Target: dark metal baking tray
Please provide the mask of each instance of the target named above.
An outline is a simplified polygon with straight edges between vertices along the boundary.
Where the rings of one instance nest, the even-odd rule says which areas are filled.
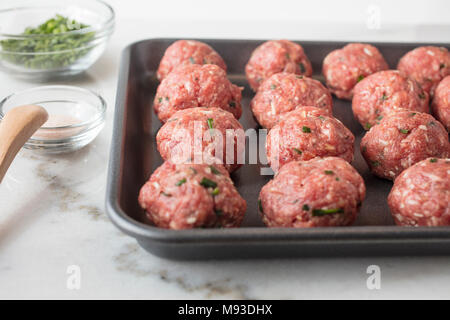
[[[137,201],[139,189],[152,173],[162,162],[156,147],[155,136],[161,124],[153,112],[152,103],[158,84],[155,74],[160,60],[165,50],[175,39],[151,39],[132,44],[125,49],[122,56],[118,86],[106,200],[106,209],[113,223],[125,233],[135,238],[142,247],[153,254],[171,259],[252,258],[318,256],[419,255],[450,254],[450,228],[440,227],[429,228],[425,227],[411,228],[394,226],[386,201],[392,183],[372,176],[359,151],[359,141],[365,132],[352,115],[350,102],[334,98],[334,113],[356,136],[354,165],[364,178],[367,188],[367,195],[355,224],[349,227],[312,228],[308,229],[265,228],[257,211],[257,199],[260,189],[272,177],[259,175],[259,165],[246,165],[231,175],[241,195],[246,199],[248,207],[242,227],[233,229],[200,229],[175,231],[156,228],[145,223],[145,216]],[[202,40],[218,51],[227,63],[229,77],[232,82],[245,88],[243,92],[243,115],[240,121],[245,129],[258,127],[248,106],[253,95],[245,79],[244,67],[253,49],[263,42],[259,40]],[[346,44],[342,42],[318,42],[300,41],[313,65],[315,78],[321,80],[321,64],[327,53]],[[404,53],[422,44],[414,43],[373,43],[384,55],[391,68],[395,68],[398,60]]]

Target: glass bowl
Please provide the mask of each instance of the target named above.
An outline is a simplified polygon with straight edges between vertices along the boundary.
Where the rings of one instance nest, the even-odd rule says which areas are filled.
[[[0,4],[0,69],[23,78],[35,78],[44,80],[55,77],[77,74],[87,69],[101,56],[114,29],[114,11],[109,5],[99,0],[15,0]],[[47,21],[48,23],[39,33],[26,28],[35,29]],[[48,22],[52,17],[56,20]]]
[[[25,143],[24,148],[41,150],[46,152],[57,153],[73,151],[82,148],[91,142],[98,134],[104,126],[106,107],[106,102],[101,96],[89,90],[71,86],[42,86],[15,93],[3,99],[0,103],[0,121],[10,109],[18,106],[27,105],[39,105],[45,108],[49,115],[48,121]]]

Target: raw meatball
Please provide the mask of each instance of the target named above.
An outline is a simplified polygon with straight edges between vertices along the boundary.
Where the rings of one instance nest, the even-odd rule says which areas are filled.
[[[319,81],[306,77],[289,73],[279,73],[273,75],[262,83],[251,103],[251,108],[260,125],[266,128],[270,129],[279,121],[280,115],[288,112],[303,106],[315,106],[319,108],[323,108],[331,117],[332,113],[332,98],[329,92]]]
[[[226,72],[222,69],[215,65],[198,65],[194,64],[181,66],[169,74],[161,83],[158,88],[154,101],[154,109],[160,120],[164,122],[178,110],[205,106],[210,107],[218,107],[230,112],[239,120],[242,113],[241,100],[241,88],[231,83],[227,78]]]
[[[227,69],[225,62],[217,52],[208,45],[202,42],[191,40],[180,40],[176,41],[167,48],[161,61],[157,73],[158,80],[163,80],[170,72],[180,65],[191,64],[214,64],[226,71]]]
[[[212,227],[238,227],[242,222],[246,209],[246,202],[238,193],[227,171],[220,165],[192,164],[175,164],[167,160],[163,165],[157,168],[150,178],[140,190],[139,199],[140,206],[145,209],[148,219],[157,227],[173,229],[205,228]]]
[[[270,227],[310,227],[343,226],[352,224],[356,218],[358,211],[365,196],[365,187],[363,179],[349,163],[340,158],[333,157],[317,158],[307,161],[293,161],[281,168],[274,178],[261,189],[259,201],[259,208],[265,224]]]
[[[403,171],[395,181],[392,189],[388,197],[388,203],[392,214],[396,224],[403,226],[450,226],[450,159],[443,159],[429,158],[418,163]]]
[[[308,76],[312,76],[312,66],[302,47],[298,44],[287,40],[271,40],[273,41],[268,41],[257,47],[253,52],[245,68],[247,79],[251,87],[255,91],[257,91],[261,83],[275,73],[285,72]]]
[[[409,78],[404,74],[396,70],[387,70],[378,72],[370,75],[355,85],[352,103],[353,113],[360,123],[368,130],[372,126],[378,123],[387,114],[397,109],[403,109],[421,112],[429,112],[429,100],[428,95],[420,86],[416,81]]]
[[[242,125],[234,118],[232,114],[219,108],[215,108],[197,107],[199,108],[181,110],[176,113],[162,126],[157,135],[156,139],[158,149],[163,159],[170,159],[176,163],[184,163],[187,161],[197,163],[225,163],[226,170],[233,171],[241,166],[244,161],[238,157],[242,157],[245,149],[245,135]],[[233,145],[228,146],[227,139],[226,130],[231,130],[236,135],[230,136],[230,141]],[[227,158],[227,145],[231,153]]]
[[[433,97],[432,108],[433,112],[437,120],[438,120],[446,127],[449,132],[450,130],[450,76],[447,76],[440,82],[435,91],[434,98]]]
[[[376,175],[380,177],[393,180],[404,170],[416,163],[429,157],[450,157],[450,145],[447,132],[443,126],[429,114],[403,110],[389,114],[383,118],[379,124],[371,128],[362,139],[361,144],[361,152],[372,172]]]
[[[277,125],[272,128],[267,135],[266,148],[267,157],[272,168],[276,172],[278,168],[291,161],[296,160],[308,160],[317,157],[338,156],[349,162],[353,161],[354,135],[339,120],[319,113],[324,112],[322,109],[314,108],[319,110],[315,114],[311,111],[305,112],[302,107],[284,115]],[[314,109],[311,106],[309,110]]]
[[[400,60],[398,64],[397,69],[406,73],[410,77],[418,82],[424,90],[433,95],[435,89],[438,84],[445,76],[450,75],[450,53],[445,47],[423,46],[425,47],[419,47],[405,54]]]
[[[338,98],[351,100],[353,94],[353,89],[356,84],[364,78],[376,72],[388,69],[388,66],[384,58],[377,48],[369,44],[353,43],[331,52],[326,56],[323,62],[323,73],[325,77],[327,85],[331,92],[335,94]]]

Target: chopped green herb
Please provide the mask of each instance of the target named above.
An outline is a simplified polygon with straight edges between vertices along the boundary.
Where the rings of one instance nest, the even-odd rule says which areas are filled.
[[[193,57],[189,57],[189,60],[191,64],[195,64],[196,63]]]
[[[302,151],[296,148],[293,148],[293,149],[296,153],[301,155],[302,153]]]
[[[371,163],[373,167],[376,167],[380,165],[380,162],[378,161],[372,161]]]
[[[217,187],[217,183],[209,179],[204,177],[201,181],[200,184],[201,185],[206,188],[215,188]]]
[[[308,205],[306,204],[304,204],[302,208],[303,211],[309,211],[310,209]]]
[[[305,77],[301,75],[297,75],[296,78],[301,79],[303,79]]]
[[[220,192],[219,188],[217,187],[212,191],[212,195],[215,196],[217,196]]]
[[[405,129],[399,129],[399,133],[400,132],[404,134],[408,134],[409,132],[409,130]]]
[[[410,113],[410,117],[412,117],[416,115],[418,113],[412,112],[414,113]]]
[[[168,101],[170,100],[169,97],[165,97],[165,100]]]
[[[311,133],[311,129],[309,127],[303,126],[302,128],[302,132],[305,133]]]
[[[222,174],[221,173],[217,168],[211,165],[208,167],[210,168],[212,173],[218,175]]]
[[[275,90],[277,86],[274,84],[273,84],[269,87],[273,90]]]
[[[366,123],[365,128],[367,130],[371,130],[369,129],[373,126],[369,123]]]
[[[322,216],[330,214],[339,213],[344,213],[344,210],[341,208],[336,208],[332,209],[313,209],[312,212],[312,216]]]
[[[229,106],[233,108],[237,107],[236,106],[236,102],[235,101],[231,101],[230,103],[229,101]]]
[[[290,60],[290,56],[289,53],[287,53],[285,54],[286,58],[286,59]]]
[[[364,145],[361,149],[361,150],[363,153],[367,151],[367,147],[365,146]]]
[[[381,98],[382,102],[383,101],[387,99],[387,95],[384,93]]]
[[[90,27],[88,25],[80,23],[58,14],[55,17],[48,20],[36,27],[29,27],[25,29],[23,33],[24,37],[19,37],[16,39],[0,40],[0,45],[2,49],[1,57],[11,63],[33,69],[42,69],[46,70],[70,66],[90,52],[94,48],[95,32],[76,33],[70,32]],[[36,36],[31,38],[27,36]]]
[[[438,161],[436,158],[433,158],[429,160],[431,161],[429,162],[434,163]]]
[[[428,125],[433,126],[437,125],[436,124],[434,121],[430,121],[428,124]]]
[[[212,118],[208,118],[207,121],[208,127],[210,130],[213,129],[213,120]]]
[[[335,173],[331,170],[326,170],[323,172],[327,175],[332,175]]]
[[[426,97],[424,93],[419,93],[419,95],[418,95],[420,99],[425,99]]]
[[[380,121],[381,120],[383,119],[383,116],[379,116],[375,118],[377,119],[376,120]]]
[[[180,186],[184,184],[184,182],[185,184],[187,180],[185,179],[187,178],[184,178],[180,180],[176,183],[176,186]]]
[[[158,99],[159,104],[160,103],[162,102],[162,98],[160,96]]]
[[[167,197],[171,197],[172,195],[163,191],[161,191],[161,194]]]
[[[340,181],[340,178],[338,177],[335,178],[336,181]]]
[[[299,65],[301,73],[305,73],[306,71],[306,69],[303,63],[299,63]]]
[[[319,119],[324,120],[325,120],[325,117],[323,116],[318,116]]]
[[[361,80],[365,79],[364,78],[364,75],[359,75],[356,81],[357,81],[358,84]]]
[[[190,171],[191,169],[193,173],[196,174],[199,172],[195,169],[196,168],[190,167]]]
[[[261,199],[258,199],[258,207],[260,212],[263,213],[264,212],[263,209]]]

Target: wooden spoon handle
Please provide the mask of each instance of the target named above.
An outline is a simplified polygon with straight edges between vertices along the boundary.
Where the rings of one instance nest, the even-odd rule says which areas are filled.
[[[48,120],[48,114],[44,108],[34,105],[27,105],[14,108],[8,112],[0,123],[0,184],[14,158],[20,149],[33,134],[38,129]]]

